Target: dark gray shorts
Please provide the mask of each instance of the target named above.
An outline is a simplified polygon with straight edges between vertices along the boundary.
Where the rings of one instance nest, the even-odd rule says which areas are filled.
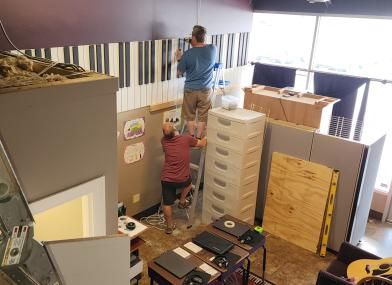
[[[162,188],[163,204],[163,205],[170,206],[168,205],[173,205],[177,198],[176,191],[178,189],[182,189],[187,187],[192,183],[192,179],[189,177],[186,181],[182,182],[173,182],[161,181]]]

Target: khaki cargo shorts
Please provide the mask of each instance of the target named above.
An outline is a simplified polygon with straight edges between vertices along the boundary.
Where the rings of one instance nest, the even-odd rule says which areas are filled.
[[[211,107],[211,100],[210,96],[212,92],[212,89],[199,90],[195,90],[185,89],[184,91],[184,95],[182,107],[182,117],[187,121],[195,121],[196,115],[197,110],[197,118],[199,122],[207,122],[208,111]]]

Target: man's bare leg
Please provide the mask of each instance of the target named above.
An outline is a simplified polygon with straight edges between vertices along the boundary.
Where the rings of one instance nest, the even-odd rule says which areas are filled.
[[[194,136],[195,134],[195,121],[187,121],[187,126],[189,134],[189,135]]]
[[[180,202],[181,204],[185,204],[186,202],[186,198],[188,194],[192,188],[192,184],[190,184],[190,185],[184,188],[181,193],[180,198]]]
[[[197,125],[197,135],[196,137],[200,139],[203,136],[205,127],[206,126],[206,122],[198,122]]]
[[[163,205],[162,208],[166,222],[166,224],[167,228],[173,228],[172,211],[172,206],[170,205]]]

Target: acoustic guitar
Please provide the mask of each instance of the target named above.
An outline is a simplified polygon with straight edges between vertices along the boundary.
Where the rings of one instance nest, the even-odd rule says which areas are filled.
[[[349,264],[347,271],[347,276],[350,278],[354,277],[358,280],[366,277],[377,276],[383,276],[383,277],[387,276],[392,275],[392,256],[391,258],[379,259],[380,260],[372,259],[363,259],[357,260]]]

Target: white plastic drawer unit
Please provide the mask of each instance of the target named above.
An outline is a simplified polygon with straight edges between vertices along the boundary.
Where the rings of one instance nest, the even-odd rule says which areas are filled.
[[[224,131],[234,136],[241,138],[245,138],[251,136],[255,134],[264,133],[264,128],[265,124],[264,117],[261,117],[261,120],[247,124],[246,123],[242,123],[225,118],[218,117],[214,115],[210,115],[208,119],[208,126],[215,129]]]
[[[208,195],[214,191],[217,193],[215,197],[223,202],[234,202],[245,199],[250,196],[254,195],[256,198],[258,187],[258,181],[253,181],[247,184],[240,186],[229,183],[224,177],[210,173],[206,172],[204,178],[204,188],[203,192]],[[252,202],[255,203],[255,200]]]
[[[208,141],[207,150],[207,157],[213,157],[219,159],[223,161],[227,161],[235,165],[239,168],[247,167],[248,166],[255,162],[260,162],[261,158],[261,147],[255,147],[242,154],[241,154],[230,149]]]
[[[203,211],[202,216],[202,222],[205,224],[209,224],[217,220],[224,215],[216,214],[211,213],[213,212],[207,211]],[[241,221],[251,224],[255,223],[254,222],[254,215],[250,216],[243,215],[242,217],[233,215],[230,213],[228,213],[238,219],[243,220]]]
[[[208,126],[215,129],[224,131],[232,135],[237,137],[244,138],[248,136],[251,136],[256,133],[264,133],[265,119],[265,115],[261,113],[249,110],[239,108],[234,110],[228,110],[221,108],[217,108],[209,110],[208,122]]]
[[[206,173],[210,173],[218,177],[224,178],[226,182],[236,185],[240,186],[245,185],[258,180],[259,175],[260,163],[259,161],[255,161],[247,165],[247,167],[239,168],[236,165],[226,161],[215,158],[216,157],[207,156],[206,161]]]
[[[212,221],[207,220],[209,216],[218,218],[226,214],[229,214],[241,220],[246,221],[252,221],[249,223],[253,224],[254,220],[255,210],[255,205],[254,203],[246,205],[241,207],[225,203],[218,203],[214,201],[208,197],[203,197],[203,212],[202,219],[203,223],[208,223]]]
[[[208,143],[212,143],[229,149],[242,154],[260,149],[262,148],[263,134],[261,133],[255,133],[251,136],[245,138],[241,138],[232,135],[228,132],[223,130],[219,130],[209,127],[208,126],[207,135],[207,139]]]
[[[253,190],[248,192],[244,194],[237,191],[228,191],[222,190],[216,187],[206,184],[204,187],[203,197],[211,200],[218,205],[224,204],[228,204],[234,207],[243,208],[250,205],[255,205],[255,201],[257,196],[257,183],[251,183],[250,185]]]

